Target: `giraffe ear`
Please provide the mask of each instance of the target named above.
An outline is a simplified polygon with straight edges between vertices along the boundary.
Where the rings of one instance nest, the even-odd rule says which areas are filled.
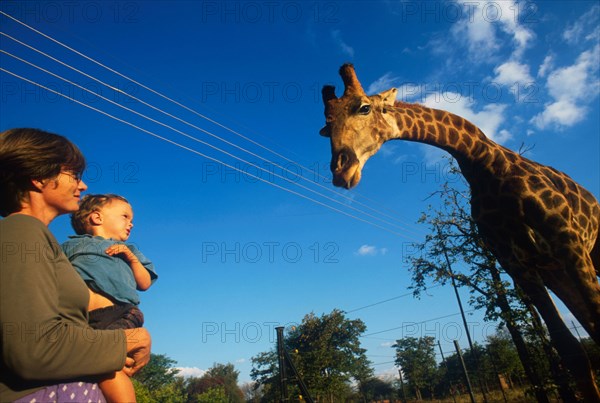
[[[381,94],[378,94],[382,99],[385,106],[394,106],[396,99],[397,92],[397,88],[392,88],[388,90],[380,93]]]

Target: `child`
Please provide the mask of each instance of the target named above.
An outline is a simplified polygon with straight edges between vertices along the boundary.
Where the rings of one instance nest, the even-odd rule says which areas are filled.
[[[72,237],[62,245],[64,252],[89,287],[90,297],[88,310],[90,326],[96,329],[125,329],[141,327],[144,321],[142,312],[137,307],[140,301],[137,290],[145,291],[157,278],[153,265],[134,245],[124,243],[129,237],[132,228],[133,212],[131,206],[126,199],[117,195],[107,194],[105,195],[86,195],[82,200],[78,211],[72,214],[71,223],[77,235]],[[118,371],[112,377],[98,383],[108,402],[136,402],[135,394],[132,383],[124,372]]]

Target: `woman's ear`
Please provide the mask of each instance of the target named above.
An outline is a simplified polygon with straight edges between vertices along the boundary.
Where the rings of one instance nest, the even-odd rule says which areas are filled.
[[[47,182],[43,180],[33,179],[31,179],[32,186],[38,191],[42,191],[42,190],[46,185]]]

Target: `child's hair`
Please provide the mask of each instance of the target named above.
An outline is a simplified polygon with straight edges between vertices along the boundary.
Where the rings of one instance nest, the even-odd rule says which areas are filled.
[[[83,197],[80,203],[79,209],[71,215],[71,223],[73,228],[78,235],[88,234],[91,233],[89,218],[90,214],[100,209],[114,200],[119,200],[129,204],[128,200],[121,196],[114,194],[88,194]]]

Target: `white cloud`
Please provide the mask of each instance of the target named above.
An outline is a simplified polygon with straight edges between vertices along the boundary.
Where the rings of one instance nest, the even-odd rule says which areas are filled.
[[[530,43],[535,37],[534,33],[519,23],[518,17],[520,6],[518,1],[512,0],[514,1],[488,1],[486,6],[489,8],[494,7],[498,8],[497,17],[500,23],[501,29],[506,33],[512,36],[515,47],[512,57],[516,59],[520,58]]]
[[[588,111],[587,104],[597,97],[600,92],[600,82],[598,77],[600,61],[600,45],[596,45],[593,49],[581,53],[574,64],[554,70],[548,76],[546,85],[548,92],[554,100],[545,105],[544,111],[533,117],[530,121],[541,129],[551,126],[571,126],[583,120]]]
[[[593,83],[593,74],[598,72],[598,64],[600,60],[600,44],[593,49],[582,53],[573,65],[555,70],[549,75],[547,84],[550,95],[557,99],[565,99],[577,100],[587,98],[591,95],[596,95],[598,90],[597,85],[597,80]]]
[[[392,74],[388,72],[374,82],[369,85],[366,92],[368,94],[377,94],[384,91],[388,90],[394,87],[394,83],[398,81],[398,78],[393,76]]]
[[[481,111],[475,111],[475,105],[474,101],[459,94],[447,92],[442,94],[429,94],[424,101],[424,105],[432,108],[441,109],[453,113],[466,119],[481,129],[486,136],[499,143],[504,143],[512,136],[505,130],[498,130],[505,119],[504,114],[506,107],[504,104],[486,104]]]
[[[583,120],[587,110],[587,108],[580,106],[569,100],[565,99],[548,104],[543,111],[532,118],[532,121],[538,128],[543,129],[550,125],[563,126],[571,126]]]
[[[462,5],[465,10],[465,18],[455,23],[451,30],[453,37],[461,43],[466,39],[466,44],[472,57],[479,60],[484,60],[492,56],[498,50],[500,46],[497,40],[494,26],[483,18],[482,7],[484,3],[478,2],[470,2],[462,0],[457,0],[457,3]]]
[[[420,149],[421,148],[425,162],[429,167],[435,166],[435,164],[439,164],[443,159],[443,158],[448,156],[449,154],[445,151],[439,148],[426,144],[419,144]]]
[[[391,367],[391,368],[377,372],[375,376],[383,381],[388,382],[392,382],[399,379],[398,368],[394,367]]]
[[[341,49],[342,53],[343,53],[351,57],[354,57],[354,49],[345,42],[344,41],[341,36],[341,32],[338,30],[334,30],[331,35],[336,45]]]
[[[537,77],[545,77],[548,73],[553,68],[554,62],[554,56],[552,55],[547,55],[544,59],[544,60],[538,71]]]
[[[178,376],[181,376],[185,378],[195,377],[199,377],[203,376],[206,372],[206,371],[196,367],[178,367],[175,369],[179,370]]]
[[[500,144],[504,144],[505,143],[512,138],[512,135],[508,130],[504,129],[503,129],[499,131],[499,132],[496,136],[496,137],[495,141]]]
[[[383,144],[378,153],[382,155],[386,159],[395,165],[404,163],[406,161],[411,157],[403,152],[399,151],[400,146],[395,142],[387,142]]]
[[[451,35],[460,43],[466,43],[471,57],[477,61],[484,61],[495,55],[502,46],[503,40],[498,37],[499,30],[510,36],[514,47],[511,59],[519,59],[536,36],[532,31],[521,25],[517,17],[519,8],[517,0],[505,1],[492,1],[474,2],[466,0],[456,0],[456,2],[463,7],[463,18],[452,26]]]
[[[355,252],[355,255],[362,256],[370,256],[385,255],[389,249],[385,248],[379,248],[375,246],[364,244]]]
[[[534,81],[529,72],[529,66],[515,61],[508,61],[495,68],[494,71],[496,75],[494,82],[502,85],[506,85],[510,86],[518,83],[526,85]]]
[[[572,44],[579,43],[582,39],[588,40],[597,39],[600,31],[598,25],[600,17],[600,5],[594,5],[589,11],[584,14],[574,23],[567,28],[563,33],[563,37],[567,43]],[[586,34],[591,30],[592,34]]]

